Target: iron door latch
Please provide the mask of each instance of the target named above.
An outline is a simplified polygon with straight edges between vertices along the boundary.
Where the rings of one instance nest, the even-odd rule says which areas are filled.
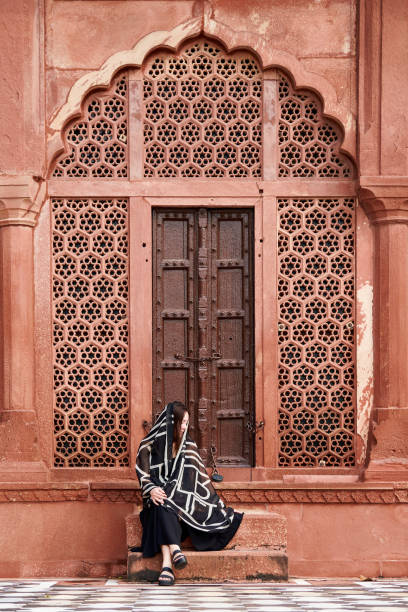
[[[265,421],[261,420],[259,421],[249,420],[246,424],[246,429],[247,427],[248,431],[254,434],[258,431],[264,428],[265,424]]]
[[[196,357],[184,356],[183,356],[179,353],[175,353],[174,355],[175,359],[186,361],[199,362],[211,361],[216,360],[222,359],[222,355],[219,353],[213,352],[211,356]]]

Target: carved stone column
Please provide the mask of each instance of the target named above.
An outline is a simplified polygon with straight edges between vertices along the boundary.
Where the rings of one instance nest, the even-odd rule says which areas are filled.
[[[1,177],[0,182],[0,481],[37,479],[45,470],[40,454],[37,417],[34,405],[34,291],[33,266],[33,230],[40,203],[44,197],[45,187],[41,180],[36,181],[29,177]]]
[[[396,177],[361,178],[360,201],[374,228],[374,394],[373,441],[366,478],[370,480],[406,480],[408,475],[408,179]]]

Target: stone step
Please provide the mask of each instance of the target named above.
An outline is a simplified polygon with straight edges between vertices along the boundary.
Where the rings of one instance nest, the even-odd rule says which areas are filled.
[[[269,551],[282,552],[286,552],[287,548],[287,533],[286,518],[274,512],[267,512],[245,511],[241,525],[238,531],[225,550],[252,550],[269,549]],[[138,513],[126,517],[127,542],[128,547],[139,546],[141,542],[142,529]],[[192,547],[188,539],[183,544],[182,548],[187,550]]]
[[[257,550],[230,550],[203,552],[189,551],[187,555],[188,565],[182,570],[175,570],[176,580],[183,581],[206,581],[221,582],[226,580],[247,581],[286,581],[288,577],[288,558],[284,552],[277,552],[269,549]],[[141,553],[128,553],[128,580],[142,582],[153,582],[157,580],[161,567],[161,555],[148,559],[143,559]]]

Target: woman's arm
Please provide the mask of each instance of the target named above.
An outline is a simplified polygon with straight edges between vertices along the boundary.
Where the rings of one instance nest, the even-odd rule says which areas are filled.
[[[150,497],[155,505],[163,504],[167,496],[162,488],[157,486],[150,478],[150,464],[151,444],[145,444],[142,447],[143,441],[140,447],[136,462],[136,471],[142,491],[143,497]]]

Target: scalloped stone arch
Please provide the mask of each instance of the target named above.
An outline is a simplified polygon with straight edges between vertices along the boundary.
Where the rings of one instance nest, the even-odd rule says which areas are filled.
[[[188,39],[201,35],[216,39],[230,52],[239,49],[246,48],[257,56],[263,69],[278,68],[289,73],[298,89],[308,89],[315,92],[322,101],[324,115],[340,124],[344,133],[344,140],[340,150],[352,158],[354,131],[350,114],[345,106],[338,103],[335,89],[324,77],[307,71],[294,55],[271,48],[269,42],[257,33],[249,32],[238,32],[204,15],[204,25],[201,18],[193,19],[183,23],[169,31],[160,31],[152,32],[140,39],[132,49],[113,54],[100,68],[83,76],[72,86],[66,102],[57,112],[51,120],[48,144],[48,158],[51,164],[64,149],[62,134],[64,126],[70,121],[81,114],[81,105],[84,99],[92,90],[107,88],[115,74],[125,67],[140,67],[146,57],[156,49],[164,47],[174,52]]]

